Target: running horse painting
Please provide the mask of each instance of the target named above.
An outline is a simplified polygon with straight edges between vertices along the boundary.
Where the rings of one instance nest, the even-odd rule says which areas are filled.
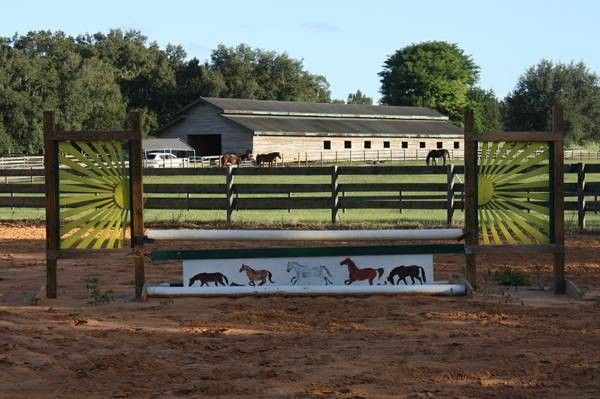
[[[272,274],[270,271],[262,269],[263,270],[255,270],[248,265],[242,264],[239,272],[241,273],[245,271],[249,280],[249,285],[255,286],[257,281],[261,281],[259,287],[266,283],[267,278],[269,282],[274,283],[272,280]]]
[[[450,160],[450,154],[448,150],[444,149],[439,149],[435,150],[430,150],[426,158],[426,163],[429,167],[431,161],[432,165],[437,165],[437,163],[436,159],[441,158],[443,159],[443,165],[446,165],[446,159]]]
[[[348,285],[355,281],[359,281],[368,280],[369,285],[373,285],[373,281],[378,275],[378,279],[380,279],[384,272],[384,268],[363,268],[361,269],[356,266],[355,262],[350,259],[351,258],[347,258],[340,262],[340,265],[346,265],[348,269],[349,274],[349,278],[343,282]]]
[[[261,167],[263,163],[268,163],[271,168],[272,165],[274,161],[276,163],[277,158],[282,159],[281,154],[278,152],[271,152],[273,153],[261,154],[257,154],[256,157],[256,166]]]
[[[241,158],[238,155],[234,154],[226,154],[221,156],[221,167],[234,166],[239,166],[241,162]]]

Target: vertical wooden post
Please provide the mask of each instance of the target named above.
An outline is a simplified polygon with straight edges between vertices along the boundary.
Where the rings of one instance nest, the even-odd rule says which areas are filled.
[[[338,174],[338,169],[337,165],[333,165],[331,171],[331,223],[336,225],[339,207],[339,198],[338,179],[339,175]]]
[[[57,298],[57,252],[59,248],[58,182],[57,178],[58,166],[58,157],[57,144],[53,138],[55,127],[54,113],[46,110],[43,114],[43,128],[45,149],[44,154],[45,178],[46,225],[46,293],[48,298]]]
[[[141,112],[130,112],[129,117],[130,129],[133,134],[130,144],[130,158],[129,162],[131,181],[132,220],[131,225],[131,244],[135,254],[134,256],[135,294],[136,299],[141,299],[143,294],[143,289],[145,282],[144,257],[143,250],[144,243],[143,202],[142,163]]]
[[[553,146],[551,161],[553,169],[551,187],[554,191],[553,200],[553,232],[550,233],[554,236],[552,241],[556,246],[556,251],[554,254],[554,290],[555,294],[565,294],[566,287],[564,271],[565,265],[564,230],[564,197],[563,193],[564,173],[564,142],[562,141],[554,141],[549,144]],[[564,126],[563,111],[561,105],[554,105],[552,112],[553,121],[552,130],[555,133],[560,133],[564,134]]]
[[[446,166],[447,172],[447,224],[448,226],[452,225],[453,216],[454,212],[454,176],[455,174],[454,169],[454,165],[450,164]]]
[[[227,225],[231,224],[232,220],[232,215],[234,208],[234,191],[233,184],[234,180],[233,171],[233,167],[229,166],[226,170],[226,187],[227,209]]]
[[[402,214],[403,210],[403,200],[402,191],[399,191],[399,213]]]
[[[464,115],[464,143],[465,148],[464,177],[465,194],[463,200],[465,215],[465,270],[466,278],[475,290],[477,285],[476,255],[469,251],[469,246],[475,246],[479,243],[477,225],[477,205],[476,192],[477,170],[477,152],[476,143],[473,131],[473,109],[467,108]]]
[[[585,163],[579,163],[577,170],[577,196],[578,218],[578,227],[580,231],[584,230],[586,226],[586,214],[585,210],[586,206],[585,193],[585,187],[586,183],[585,178]]]

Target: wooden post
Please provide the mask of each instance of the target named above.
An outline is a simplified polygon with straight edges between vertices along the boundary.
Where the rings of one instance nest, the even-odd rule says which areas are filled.
[[[226,186],[227,208],[227,225],[231,224],[232,220],[232,215],[234,208],[234,190],[233,183],[234,179],[233,174],[233,167],[229,166],[226,171]]]
[[[585,164],[579,162],[577,170],[577,196],[578,218],[578,227],[580,231],[584,230],[586,226],[586,214],[585,207],[586,209],[585,191],[585,187],[586,183],[585,178]]]
[[[403,210],[403,202],[402,191],[399,191],[399,213],[402,214]]]
[[[446,166],[447,172],[447,225],[450,226],[452,225],[453,216],[454,212],[454,176],[455,174],[454,169],[454,165],[450,164]]]
[[[302,154],[298,153],[297,160],[297,166],[300,167],[301,157],[300,159],[301,155]]]
[[[339,200],[338,179],[339,175],[338,174],[338,169],[337,165],[334,165],[331,170],[331,223],[336,225],[339,207]]]
[[[554,254],[554,267],[553,271],[554,277],[554,290],[555,294],[564,294],[566,290],[565,275],[564,276],[565,262],[564,233],[564,195],[562,195],[564,191],[564,142],[561,140],[550,143],[553,147],[551,160],[553,173],[551,175],[552,180],[550,189],[554,190],[555,195],[552,195],[553,201],[553,232],[550,233],[554,236],[552,241],[556,246],[556,251]],[[564,133],[564,126],[563,111],[561,105],[554,105],[552,112],[553,121],[552,128],[552,133]]]
[[[46,227],[46,292],[48,298],[57,298],[57,252],[59,248],[58,182],[57,178],[58,168],[58,155],[57,144],[53,138],[55,127],[54,113],[46,110],[43,114],[43,128],[45,148],[44,156],[45,176]]]
[[[463,200],[465,215],[465,245],[469,250],[469,246],[476,246],[479,242],[477,226],[477,206],[476,195],[477,167],[477,151],[475,139],[473,132],[473,109],[467,108],[464,115],[464,124],[465,158],[464,165],[465,171],[464,175],[465,179],[464,183],[465,193]],[[466,278],[474,289],[476,289],[477,283],[476,255],[465,250],[465,270]]]
[[[132,210],[131,233],[131,244],[134,251],[134,262],[135,296],[138,300],[142,298],[145,280],[144,259],[143,248],[144,244],[143,201],[142,160],[141,114],[140,112],[130,112],[129,117],[130,128],[133,134],[130,144],[130,165]]]

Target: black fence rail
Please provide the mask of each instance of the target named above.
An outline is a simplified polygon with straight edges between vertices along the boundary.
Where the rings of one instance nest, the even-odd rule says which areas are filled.
[[[452,224],[455,211],[463,208],[463,167],[458,165],[439,166],[349,166],[254,168],[218,168],[144,169],[144,176],[180,176],[171,182],[157,183],[151,182],[144,184],[147,209],[200,210],[221,210],[227,212],[227,220],[231,221],[235,212],[249,210],[276,210],[325,209],[331,211],[331,222],[336,224],[340,210],[357,209],[438,210],[446,210],[446,224]],[[589,175],[600,173],[600,164],[565,164],[565,210],[577,212],[578,228],[585,229],[587,213],[600,211],[600,181],[589,181]],[[18,207],[41,208],[45,207],[43,176],[43,170],[35,169],[0,169],[0,207]],[[439,182],[371,182],[368,177],[383,176],[416,176],[435,176]],[[238,182],[239,178],[248,176],[265,177],[290,177],[274,183],[261,182],[257,183]],[[215,176],[206,182],[180,183],[187,176]],[[297,181],[308,177],[319,177],[320,183]],[[9,177],[21,177],[17,182],[6,178]],[[215,177],[223,182],[214,183]]]

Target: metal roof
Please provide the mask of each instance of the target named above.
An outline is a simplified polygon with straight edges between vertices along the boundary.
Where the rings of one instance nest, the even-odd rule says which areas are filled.
[[[433,109],[424,107],[366,105],[330,103],[319,103],[288,101],[256,100],[243,99],[203,97],[199,100],[210,104],[222,110],[224,114],[240,114],[282,116],[303,116],[369,118],[396,119],[425,119],[448,120],[448,117]]]
[[[444,121],[420,120],[373,119],[357,118],[334,118],[324,117],[320,118],[304,117],[247,116],[222,114],[222,116],[257,133],[281,134],[324,135],[330,134],[343,135],[359,135],[363,134],[374,135],[395,136],[426,135],[430,136],[443,135],[462,136],[463,132],[461,128]]]
[[[176,151],[188,151],[193,152],[195,148],[193,148],[179,138],[158,138],[156,139],[148,139],[142,140],[142,145],[143,151],[147,152],[154,151],[167,151],[171,150]]]

